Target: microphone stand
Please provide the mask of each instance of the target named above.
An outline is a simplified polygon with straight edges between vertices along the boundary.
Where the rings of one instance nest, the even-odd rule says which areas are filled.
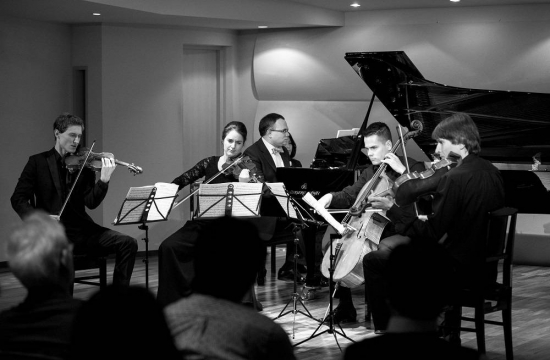
[[[297,346],[310,340],[325,333],[332,334],[341,352],[342,350],[337,338],[337,334],[355,343],[355,341],[350,338],[346,336],[342,328],[338,322],[338,326],[341,331],[336,330],[334,325],[334,321],[333,298],[336,291],[338,284],[333,290],[333,276],[335,268],[334,267],[334,263],[336,256],[333,252],[333,244],[334,240],[342,236],[339,234],[330,234],[330,254],[329,277],[329,294],[331,294],[329,297],[329,305],[326,312],[324,317],[319,325],[310,337],[297,343],[293,345],[293,347]],[[327,319],[329,328],[321,332],[317,333],[322,325],[327,323]],[[339,248],[336,251],[338,254]]]
[[[292,339],[296,338],[295,337],[295,326],[296,314],[299,313],[312,319],[318,322],[321,321],[313,317],[305,305],[300,295],[297,291],[297,277],[298,271],[297,267],[298,247],[299,239],[297,235],[298,232],[308,226],[303,222],[300,224],[296,223],[292,223],[293,229],[292,229],[294,236],[294,244],[295,252],[293,258],[294,277],[293,286],[293,292],[290,299],[285,306],[274,320],[278,319],[290,313],[294,314],[293,320],[292,335]],[[297,309],[298,302],[302,306],[307,313]],[[293,304],[292,308],[286,312],[284,312],[291,303]]]

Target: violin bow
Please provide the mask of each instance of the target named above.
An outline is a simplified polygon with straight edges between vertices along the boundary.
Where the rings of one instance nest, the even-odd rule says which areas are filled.
[[[239,156],[234,162],[229,165],[224,169],[223,169],[206,181],[202,183],[204,184],[208,184],[231,167],[241,162],[245,157],[244,155]],[[200,188],[191,193],[173,206],[172,209],[174,209],[187,200],[197,193],[200,189]]]
[[[398,125],[397,128],[399,135],[401,139],[402,144],[402,148],[404,156],[407,173],[410,173],[410,169],[408,161],[406,149],[406,145],[405,141],[403,137],[402,129],[400,125]],[[413,202],[416,215],[418,217],[419,215],[416,202]]]
[[[90,155],[95,144],[96,140],[94,140],[90,148],[87,153],[85,158],[73,183],[65,201],[60,211],[58,216],[59,218],[60,219],[63,212],[67,204],[79,178],[85,165],[87,162]]]

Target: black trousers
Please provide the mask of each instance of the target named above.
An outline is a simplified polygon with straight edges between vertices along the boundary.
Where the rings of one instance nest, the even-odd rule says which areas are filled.
[[[371,312],[374,326],[376,330],[386,330],[391,313],[387,301],[387,293],[385,287],[385,272],[388,260],[392,250],[398,245],[408,243],[410,238],[400,235],[392,235],[381,240],[379,246],[378,250],[367,253],[363,258],[363,268],[365,283],[365,302]],[[337,294],[340,304],[345,303],[352,304],[351,288],[339,287]]]
[[[72,237],[75,246],[74,253],[79,254],[104,255],[111,254],[115,254],[115,264],[113,274],[113,285],[118,286],[129,286],[135,262],[138,246],[136,239],[129,236],[113,230],[99,226],[95,226],[86,230],[86,234],[80,231],[80,236]]]
[[[191,283],[194,276],[194,249],[198,238],[199,230],[208,223],[208,219],[204,221],[194,220],[192,221],[187,221],[184,226],[164,240],[160,245],[158,251],[158,282],[157,299],[163,307],[191,294]]]

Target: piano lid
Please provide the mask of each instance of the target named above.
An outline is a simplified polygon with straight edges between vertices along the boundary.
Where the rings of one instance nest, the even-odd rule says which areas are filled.
[[[481,156],[493,162],[508,163],[532,163],[533,156],[540,152],[542,161],[550,159],[550,94],[461,88],[439,84],[425,79],[403,50],[393,52],[368,52],[348,53],[344,56],[347,61],[401,125],[411,129],[410,123],[414,120],[420,120],[423,124],[423,132],[413,139],[427,155],[435,152],[436,142],[430,138],[432,131],[439,122],[453,113],[460,112],[469,114],[477,126],[481,137]]]

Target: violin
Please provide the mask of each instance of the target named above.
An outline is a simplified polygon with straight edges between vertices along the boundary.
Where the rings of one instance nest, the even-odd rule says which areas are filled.
[[[411,173],[403,174],[394,181],[393,189],[395,203],[399,206],[407,205],[415,202],[418,198],[435,193],[441,177],[453,168],[457,166],[461,157],[452,151],[447,157],[433,164],[427,169],[419,173],[415,171]]]
[[[83,165],[88,168],[94,171],[101,171],[102,167],[102,158],[109,158],[113,159],[116,164],[126,166],[133,175],[140,174],[143,172],[141,167],[114,159],[114,155],[106,152],[98,153],[91,152],[86,160],[87,154],[90,150],[84,147],[78,150],[79,151],[65,157],[64,161],[66,167],[71,173],[80,169]],[[85,159],[87,164],[84,164]]]
[[[247,156],[228,158],[226,162],[222,166],[222,170],[225,169],[224,172],[225,175],[233,175],[239,181],[242,170],[249,170],[250,182],[257,183],[263,183],[262,179],[256,175],[257,173],[256,166],[252,160]],[[239,159],[239,160],[235,165],[235,160]]]
[[[262,183],[261,178],[256,176],[256,169],[255,165],[248,156],[240,156],[229,159],[222,166],[222,170],[204,182],[204,184],[208,184],[216,178],[223,173],[227,175],[233,174],[238,180],[241,171],[246,168],[250,170],[251,183],[252,182]],[[172,208],[173,209],[180,205],[193,196],[200,190],[198,188],[183,199],[176,203]],[[234,170],[237,166],[240,170]]]

